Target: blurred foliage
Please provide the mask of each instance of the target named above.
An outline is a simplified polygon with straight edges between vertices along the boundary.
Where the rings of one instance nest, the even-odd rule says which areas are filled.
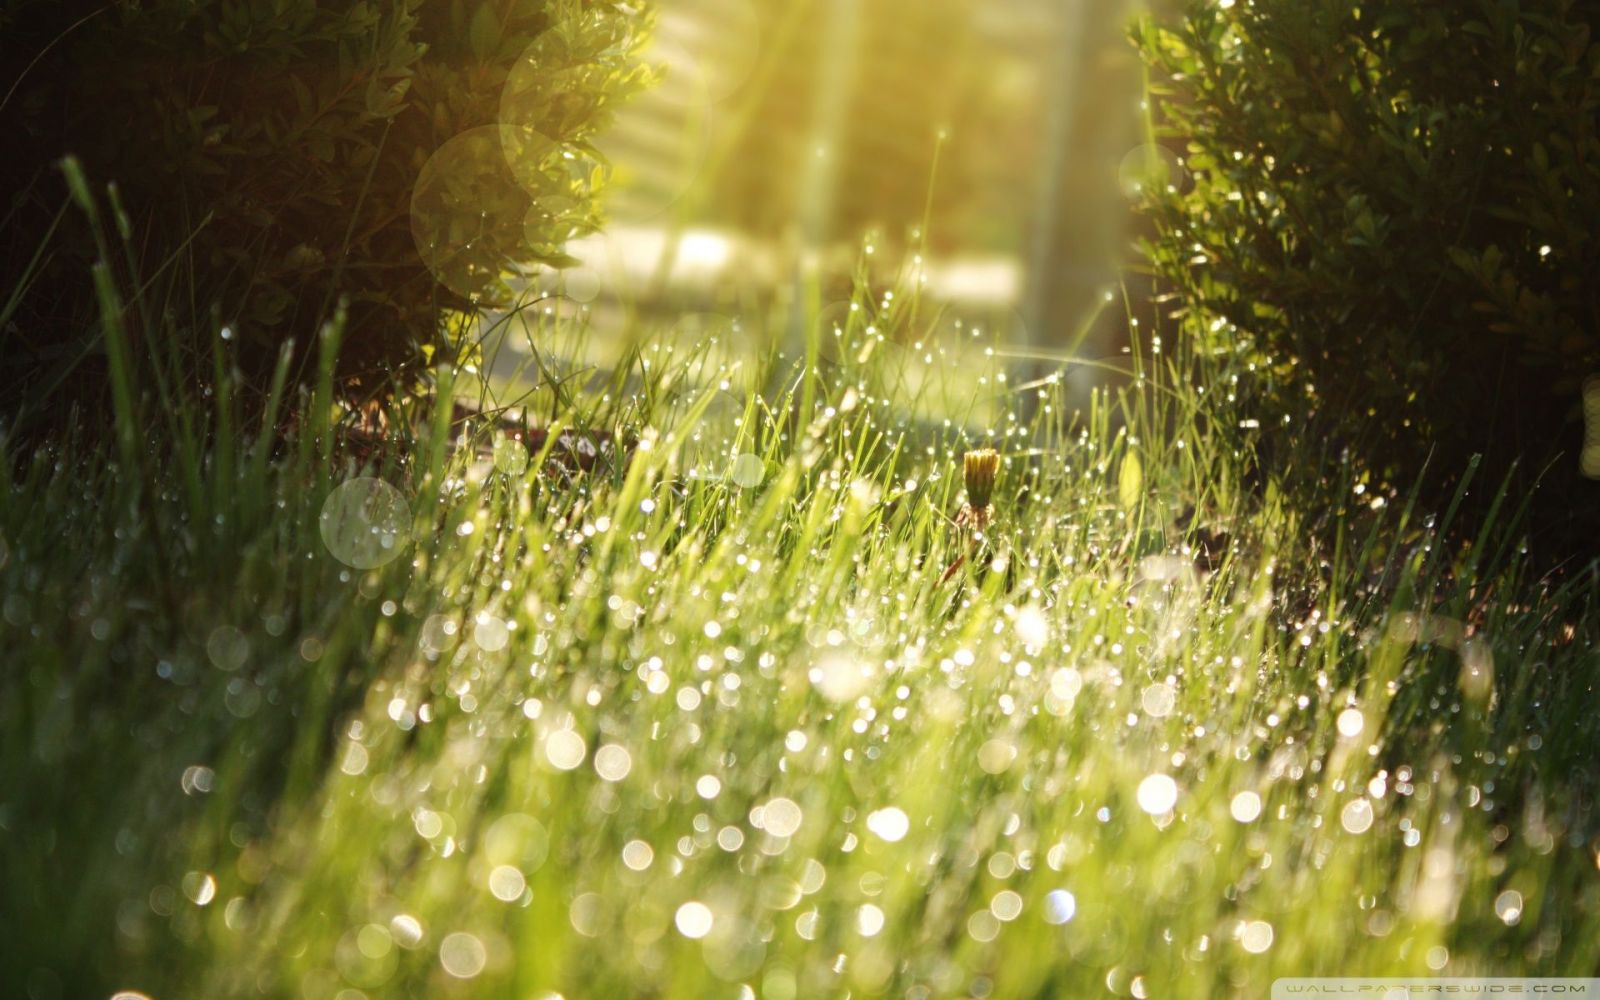
[[[8,155],[0,165],[9,223],[0,261],[5,287],[28,286],[7,330],[9,375],[51,377],[95,350],[84,347],[87,259],[100,252],[91,232],[52,226],[66,197],[54,164],[66,153],[77,156],[93,180],[114,182],[130,287],[148,287],[180,272],[200,302],[160,301],[156,311],[188,311],[193,330],[215,330],[213,307],[267,370],[284,339],[306,344],[341,296],[349,297],[347,377],[390,371],[449,343],[441,312],[506,301],[508,264],[565,263],[558,247],[569,236],[596,226],[592,197],[602,166],[586,144],[619,99],[649,81],[637,55],[650,19],[644,7],[605,0],[270,0],[150,0],[139,2],[0,0],[0,79],[16,84],[6,101]],[[47,263],[26,281],[17,281],[53,228]]]
[[[1180,24],[1146,21],[1136,30],[1170,134],[1187,145],[1188,177],[1151,193],[1159,233],[1147,247],[1156,270],[1180,290],[1188,327],[1215,348],[1253,353],[1265,375],[1267,418],[1303,433],[1306,418],[1361,441],[1370,459],[1409,476],[1430,453],[1436,468],[1456,469],[1470,452],[1485,452],[1492,468],[1519,458],[1535,469],[1558,448],[1568,455],[1553,476],[1575,491],[1577,391],[1584,374],[1600,367],[1600,281],[1595,280],[1600,227],[1600,52],[1590,38],[1600,5],[1569,0],[1261,0],[1221,3],[1191,4]]]

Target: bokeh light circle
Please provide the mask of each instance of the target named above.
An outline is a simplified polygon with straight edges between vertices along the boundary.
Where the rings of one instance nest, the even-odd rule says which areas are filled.
[[[453,977],[461,979],[471,979],[480,974],[487,964],[487,951],[482,941],[474,935],[463,932],[455,932],[445,937],[441,943],[439,954],[441,964],[446,972]]]
[[[1123,157],[1118,169],[1118,185],[1128,198],[1140,198],[1165,191],[1169,187],[1181,187],[1184,175],[1184,169],[1177,155],[1165,146],[1155,143],[1146,143],[1134,148]]]
[[[364,570],[378,568],[400,556],[409,540],[411,513],[406,500],[399,490],[383,480],[372,477],[359,477],[347,481],[334,489],[323,504],[319,520],[320,535],[325,546],[336,559],[350,567]]]
[[[760,486],[765,477],[765,464],[759,456],[751,453],[743,453],[736,458],[729,473],[729,479],[736,485],[745,489],[753,489]]]
[[[441,285],[470,302],[489,304],[508,302],[513,296],[507,281],[518,266],[536,259],[537,251],[528,241],[528,216],[535,199],[524,183],[534,171],[528,165],[551,151],[550,141],[530,129],[506,125],[492,125],[470,129],[448,140],[434,152],[417,176],[410,205],[410,222],[419,255]]]
[[[1147,776],[1138,786],[1136,797],[1141,810],[1153,816],[1164,815],[1174,809],[1178,796],[1178,789],[1174,779],[1164,774],[1157,773]]]
[[[493,463],[498,471],[509,476],[520,476],[526,473],[530,460],[528,450],[522,441],[505,433],[497,433],[494,438],[492,447]]]
[[[1044,918],[1048,924],[1062,925],[1070,922],[1076,914],[1077,907],[1075,898],[1071,892],[1060,889],[1050,891],[1046,896]]]
[[[714,916],[709,907],[698,901],[690,901],[681,905],[675,913],[674,922],[679,932],[684,936],[691,939],[704,938],[711,930],[714,925]]]

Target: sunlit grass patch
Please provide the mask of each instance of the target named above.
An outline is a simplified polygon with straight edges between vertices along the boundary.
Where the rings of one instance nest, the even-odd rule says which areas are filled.
[[[523,398],[444,376],[440,391],[475,403],[464,427],[449,406],[402,406],[381,446],[352,453],[317,399],[288,436],[140,437],[136,470],[84,443],[6,457],[13,479],[0,504],[0,599],[9,668],[0,678],[0,816],[8,974],[37,992],[303,996],[564,995],[1257,996],[1281,975],[1585,973],[1596,961],[1593,677],[1593,590],[1529,580],[1518,564],[1512,513],[1465,546],[1397,491],[1376,507],[1342,471],[1309,492],[1256,465],[1224,394],[1199,392],[1231,372],[1131,354],[1126,388],[1075,410],[1058,379],[1009,390],[996,358],[972,369],[995,415],[929,423],[889,391],[916,357],[886,346],[945,336],[897,312],[879,350],[864,327],[831,343],[813,327],[809,367],[773,351],[722,357],[703,344],[624,353],[615,378],[540,379]],[[503,430],[506,406],[526,424],[607,432],[628,446],[592,468],[550,462],[558,433],[533,454]],[[999,454],[988,498],[963,483],[962,453],[991,445]],[[995,509],[976,551],[958,519],[977,499]]]

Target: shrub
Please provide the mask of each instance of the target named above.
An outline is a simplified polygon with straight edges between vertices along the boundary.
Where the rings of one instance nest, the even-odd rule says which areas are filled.
[[[1379,462],[1409,473],[1431,452],[1435,467],[1458,472],[1471,452],[1487,453],[1489,471],[1520,457],[1535,468],[1559,446],[1569,456],[1554,475],[1574,481],[1579,382],[1600,363],[1600,48],[1590,42],[1600,5],[1576,0],[1208,0],[1191,4],[1179,24],[1142,23],[1137,37],[1158,81],[1153,89],[1174,138],[1186,143],[1189,177],[1149,198],[1159,232],[1147,247],[1157,273],[1177,286],[1185,325],[1215,349],[1252,353],[1263,373],[1265,417],[1295,429],[1341,425]]]
[[[403,367],[429,348],[448,348],[443,313],[503,301],[510,293],[503,276],[516,263],[563,263],[559,247],[569,235],[594,225],[595,168],[585,140],[605,122],[613,103],[647,81],[636,55],[648,20],[640,5],[596,0],[71,0],[0,0],[0,79],[18,84],[6,103],[9,154],[0,163],[0,188],[12,198],[0,274],[15,288],[66,198],[55,164],[65,153],[77,156],[92,179],[115,182],[131,253],[117,265],[130,289],[180,271],[202,298],[189,324],[199,332],[223,321],[237,333],[243,358],[272,359],[286,337],[305,343],[342,296],[350,302],[345,354],[350,377]],[[50,258],[12,313],[6,356],[12,379],[66,365],[82,353],[87,258],[97,253],[92,235],[65,225],[49,241]]]

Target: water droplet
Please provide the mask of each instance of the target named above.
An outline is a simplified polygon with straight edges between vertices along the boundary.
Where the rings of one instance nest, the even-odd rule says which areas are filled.
[[[458,979],[471,979],[480,974],[487,964],[487,952],[485,946],[476,936],[463,932],[455,932],[443,938],[439,951],[441,964],[448,974]]]
[[[505,648],[509,641],[510,633],[506,621],[486,612],[481,612],[474,618],[473,641],[484,652],[497,652]]]
[[[892,806],[869,813],[866,822],[867,829],[885,842],[896,842],[904,838],[909,831],[909,819],[906,813],[897,807]]]
[[[622,853],[623,863],[630,869],[634,871],[644,871],[653,863],[654,851],[649,844],[641,840],[633,840],[624,846]]]
[[[631,756],[625,748],[616,744],[608,744],[599,748],[594,755],[594,768],[603,781],[618,782],[624,779],[631,770]]]
[[[696,939],[704,938],[712,929],[715,917],[709,907],[699,901],[691,901],[681,905],[675,913],[675,924],[679,932],[687,938]]]
[[[1049,923],[1057,925],[1063,925],[1070,922],[1076,914],[1076,901],[1072,893],[1061,889],[1049,891],[1045,898],[1045,906],[1044,919]]]
[[[545,752],[550,764],[561,770],[573,770],[582,763],[586,754],[586,747],[584,741],[577,733],[570,730],[557,730],[549,735],[545,744]]]
[[[210,873],[193,871],[186,873],[182,880],[182,887],[186,896],[197,906],[206,906],[215,899],[217,888],[216,880]]]
[[[1136,796],[1140,809],[1153,816],[1162,816],[1172,811],[1177,801],[1178,789],[1174,780],[1167,775],[1158,773],[1146,777],[1138,787]]]
[[[981,768],[989,774],[999,774],[1005,772],[1016,759],[1018,752],[1016,746],[1010,739],[997,738],[986,741],[978,750],[978,761]]]
[[[835,654],[824,657],[809,671],[809,678],[814,687],[828,700],[838,703],[852,700],[864,692],[874,672],[870,664],[859,662],[849,657]]]
[[[865,937],[874,937],[883,929],[885,922],[885,916],[881,908],[869,903],[861,906],[857,913],[857,928],[860,934]]]
[[[1497,897],[1494,905],[1497,916],[1508,926],[1514,926],[1520,922],[1524,907],[1524,902],[1521,893],[1516,890],[1505,890]]]
[[[405,948],[415,948],[423,941],[424,933],[421,923],[413,916],[402,913],[391,918],[389,927],[395,941]]]
[[[1031,605],[1024,608],[1018,613],[1014,625],[1018,637],[1026,646],[1036,649],[1041,649],[1049,639],[1049,625],[1047,617],[1041,609],[1036,606]]]
[[[1241,930],[1239,939],[1242,947],[1248,952],[1255,954],[1265,953],[1271,946],[1274,938],[1274,932],[1271,924],[1264,921],[1257,920],[1247,922]]]
[[[1176,692],[1172,685],[1163,682],[1151,685],[1144,690],[1141,700],[1144,711],[1149,716],[1158,718],[1170,715],[1175,708]]]
[[[1015,920],[1021,913],[1023,906],[1022,896],[1010,889],[997,893],[991,902],[990,909],[996,918],[1004,922]]]
[[[1239,823],[1250,823],[1258,818],[1262,810],[1262,803],[1259,795],[1251,790],[1236,794],[1230,804],[1230,811],[1233,818]]]
[[[776,837],[791,837],[797,832],[803,820],[803,815],[799,806],[791,799],[779,797],[771,800],[761,807],[762,828],[769,834]]]
[[[1351,801],[1343,809],[1341,813],[1341,824],[1346,831],[1353,834],[1363,834],[1372,826],[1374,819],[1373,809],[1369,801],[1363,798]]]
[[[525,877],[521,871],[509,865],[500,865],[491,870],[488,880],[488,886],[492,895],[503,902],[514,902],[521,897],[526,887]]]

